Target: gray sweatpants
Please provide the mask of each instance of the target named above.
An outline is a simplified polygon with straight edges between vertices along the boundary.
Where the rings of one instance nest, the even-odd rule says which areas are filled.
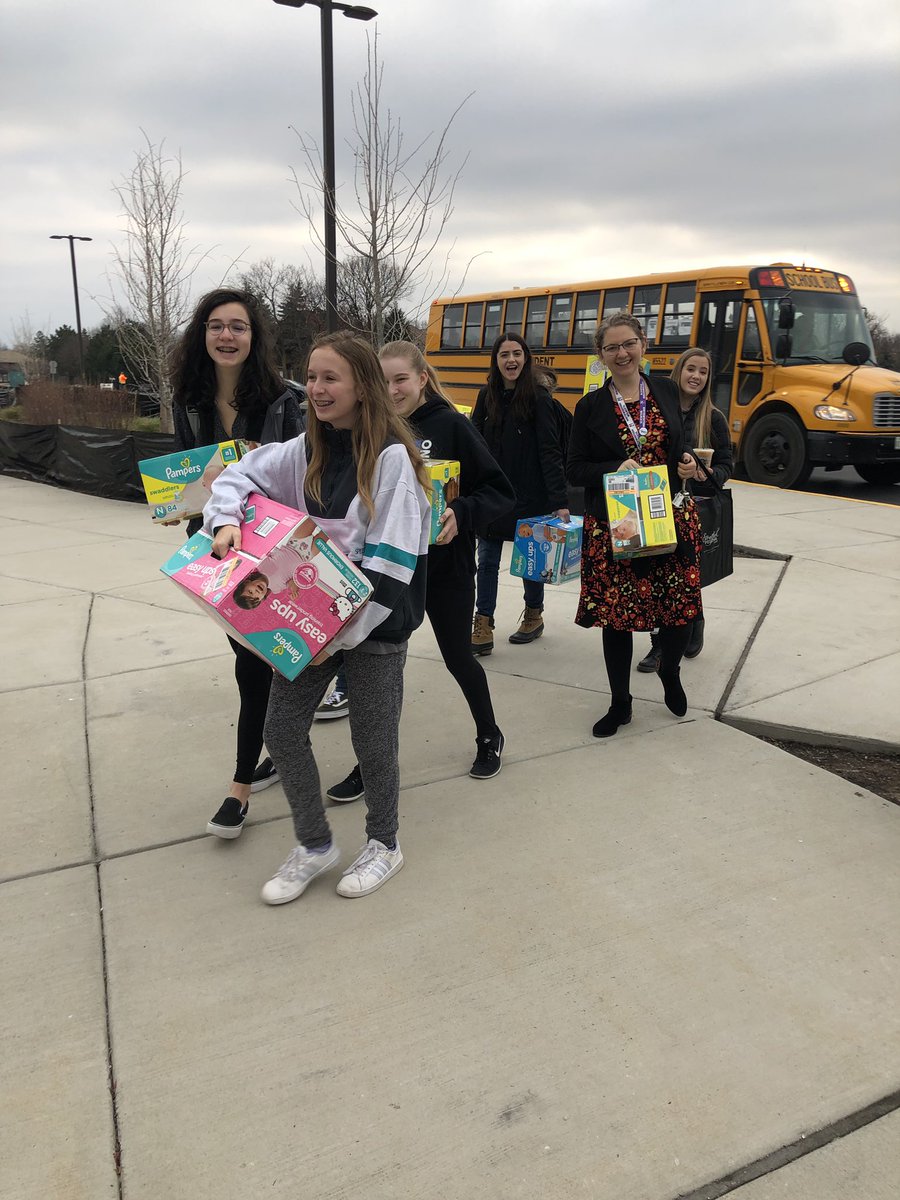
[[[359,648],[342,652],[351,701],[349,715],[352,744],[362,772],[367,809],[366,836],[390,846],[394,843],[398,826],[399,778],[399,725],[403,695],[403,672],[408,648],[406,642],[387,654],[371,653]],[[278,771],[291,808],[297,841],[309,849],[327,846],[333,840],[323,804],[320,778],[309,735],[316,709],[324,697],[336,669],[330,660],[321,666],[306,668],[292,683],[276,673],[273,679],[265,727],[265,743]]]

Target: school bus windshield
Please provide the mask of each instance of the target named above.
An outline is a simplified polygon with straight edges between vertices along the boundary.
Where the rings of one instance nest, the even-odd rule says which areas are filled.
[[[790,331],[791,349],[785,361],[789,364],[808,362],[829,363],[841,362],[843,349],[849,342],[861,342],[867,345],[874,360],[871,337],[857,296],[797,290],[790,293],[794,308],[794,325]],[[768,289],[760,289],[772,349],[776,358],[782,360],[776,349],[780,335],[785,332],[778,327],[780,301],[784,295],[783,290],[777,294],[768,293]]]

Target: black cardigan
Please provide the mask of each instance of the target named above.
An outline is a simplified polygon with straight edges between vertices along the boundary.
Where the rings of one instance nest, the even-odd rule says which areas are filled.
[[[598,519],[607,520],[603,480],[604,474],[616,471],[627,458],[636,458],[635,447],[624,444],[619,432],[616,406],[608,380],[602,387],[586,394],[580,399],[575,409],[568,454],[567,475],[570,485],[585,487],[584,512]],[[677,465],[684,451],[684,435],[677,388],[672,381],[664,379],[650,380],[644,377],[668,427],[669,438],[667,462],[670,486],[674,495],[680,487]]]
[[[483,436],[491,453],[516,492],[515,506],[504,516],[484,524],[475,524],[478,535],[513,540],[517,521],[527,517],[544,515],[569,506],[565,480],[565,463],[561,447],[554,403],[549,393],[539,386],[535,390],[533,421],[515,421],[510,412],[510,396],[506,395],[499,421],[489,420],[487,409],[487,385],[480,390],[472,416],[472,423]]]

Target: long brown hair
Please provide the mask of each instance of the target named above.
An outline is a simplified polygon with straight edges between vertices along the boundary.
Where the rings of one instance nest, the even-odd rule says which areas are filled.
[[[691,357],[701,357],[708,363],[709,369],[706,385],[697,398],[695,412],[695,435],[697,447],[710,447],[712,420],[712,393],[713,367],[710,354],[705,349],[689,348],[680,356],[673,369],[670,377],[676,384],[681,395],[680,377],[684,366]]]
[[[511,342],[519,346],[524,351],[524,365],[516,381],[510,406],[510,411],[514,418],[521,421],[533,422],[536,386],[541,386],[535,378],[533,367],[533,357],[527,342],[518,333],[507,331],[500,334],[495,340],[492,347],[487,384],[486,413],[488,422],[499,421],[502,410],[502,399],[504,392],[504,382],[498,363],[498,355],[503,343]]]
[[[427,395],[434,395],[445,401],[450,407],[454,407],[451,401],[444,391],[437,372],[427,361],[421,351],[414,343],[404,340],[400,340],[386,343],[379,351],[379,361],[393,357],[401,358],[409,364],[413,371],[426,374],[426,383],[425,390]]]
[[[352,451],[357,470],[357,491],[368,511],[371,520],[374,515],[372,484],[379,455],[390,442],[397,442],[403,445],[423,489],[430,494],[430,478],[407,423],[396,412],[391,402],[379,359],[371,345],[361,338],[343,330],[318,337],[311,346],[306,365],[308,370],[309,358],[316,349],[328,347],[348,363],[359,403],[359,413],[351,432]],[[313,408],[310,402],[306,437],[310,450],[304,489],[318,504],[322,503],[321,482],[329,451]]]

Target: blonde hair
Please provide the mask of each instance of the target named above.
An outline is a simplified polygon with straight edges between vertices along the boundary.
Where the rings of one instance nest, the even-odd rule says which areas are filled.
[[[594,344],[596,352],[600,356],[605,338],[610,329],[620,325],[628,327],[636,335],[641,339],[642,343],[646,346],[647,338],[644,330],[638,319],[626,310],[620,310],[604,318],[597,328],[594,337]]]
[[[359,413],[351,432],[352,453],[357,470],[357,491],[371,518],[375,515],[372,487],[378,457],[389,442],[399,442],[405,448],[420,484],[428,494],[431,489],[430,478],[408,425],[396,412],[391,402],[379,360],[370,344],[358,336],[342,331],[319,336],[311,345],[306,367],[313,352],[320,348],[330,348],[346,361],[351,371],[359,405]],[[306,437],[310,450],[304,489],[317,504],[322,505],[321,481],[328,458],[328,449],[317,418],[308,419]]]
[[[444,391],[437,372],[427,361],[421,351],[414,343],[404,340],[399,340],[385,344],[379,351],[379,360],[394,357],[398,357],[407,361],[415,372],[426,374],[425,392],[436,395],[452,406],[452,402]]]
[[[695,417],[695,431],[696,445],[700,447],[709,447],[712,427],[712,391],[713,369],[711,355],[705,350],[697,347],[688,349],[681,354],[672,371],[670,378],[675,382],[681,397],[681,375],[685,364],[691,357],[701,357],[708,363],[709,372],[705,386],[697,398]]]

